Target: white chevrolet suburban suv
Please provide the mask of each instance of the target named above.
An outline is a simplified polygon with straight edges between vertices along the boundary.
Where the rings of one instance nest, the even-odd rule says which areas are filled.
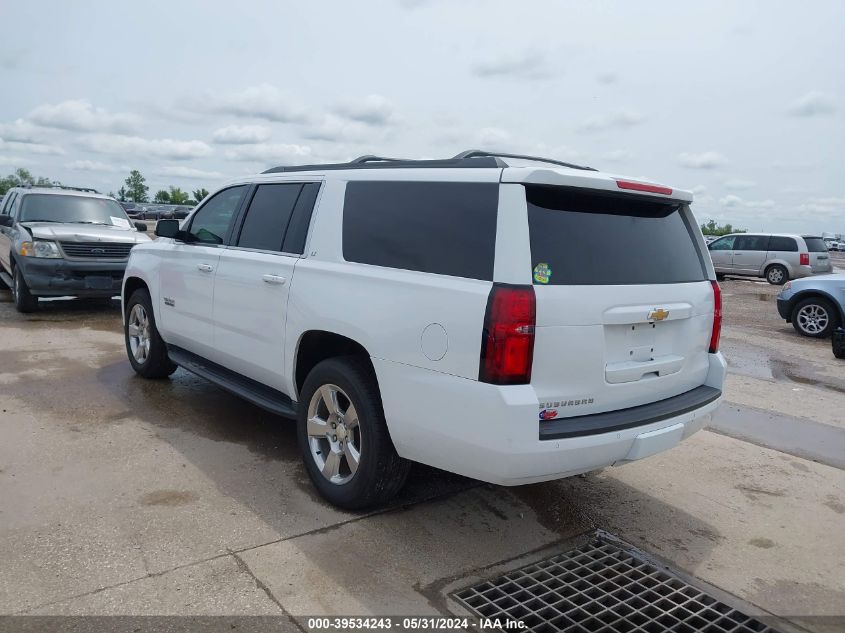
[[[703,427],[720,400],[726,365],[718,349],[721,320],[720,292],[704,241],[689,207],[691,193],[546,159],[469,150],[451,159],[408,161],[365,156],[349,163],[278,168],[230,183],[207,198],[185,221],[160,220],[155,241],[132,248],[122,289],[126,347],[134,371],[147,378],[164,378],[181,366],[266,409],[297,420],[299,445],[310,477],[324,498],[351,510],[382,503],[401,489],[412,461],[493,483],[515,485],[561,478],[646,457],[669,448]]]

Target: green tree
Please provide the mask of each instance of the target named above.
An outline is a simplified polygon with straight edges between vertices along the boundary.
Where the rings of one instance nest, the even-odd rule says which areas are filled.
[[[721,236],[733,233],[745,233],[748,229],[735,229],[729,222],[724,225],[718,225],[715,220],[709,219],[706,223],[702,223],[700,227],[703,234],[713,236]]]
[[[197,204],[203,200],[203,199],[209,195],[209,191],[204,188],[200,188],[193,191],[193,197]]]
[[[184,205],[189,201],[189,196],[187,192],[183,191],[179,187],[169,186],[169,200],[171,204],[180,205]]]
[[[148,195],[149,187],[145,185],[146,180],[138,170],[132,170],[129,176],[125,181],[126,189],[127,187],[126,194],[130,201],[143,203],[149,200]]]
[[[125,187],[121,186],[117,193],[117,199],[122,202],[128,201],[127,200],[127,192]]]
[[[32,186],[49,187],[54,184],[49,178],[43,177],[34,177],[27,169],[21,168],[17,168],[14,173],[0,179],[0,195],[5,194],[10,188],[22,186]]]
[[[153,202],[161,204],[167,204],[171,202],[169,193],[164,190],[160,190],[156,192]]]

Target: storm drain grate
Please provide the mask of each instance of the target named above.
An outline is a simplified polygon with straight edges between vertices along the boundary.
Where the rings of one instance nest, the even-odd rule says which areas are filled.
[[[577,632],[605,631],[610,633],[637,632],[739,633],[776,631],[765,624],[727,605],[649,562],[636,552],[626,551],[598,535],[581,547],[456,593],[455,597],[478,616],[484,618],[521,621],[525,627],[521,631],[548,632],[562,631]]]

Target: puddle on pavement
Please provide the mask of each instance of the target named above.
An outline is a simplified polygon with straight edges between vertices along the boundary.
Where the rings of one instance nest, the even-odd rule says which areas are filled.
[[[784,379],[796,383],[809,386],[819,387],[841,393],[845,393],[845,381],[841,381],[825,376],[819,376],[817,373],[799,366],[790,362],[777,359],[771,359],[770,363],[772,376],[777,380]]]

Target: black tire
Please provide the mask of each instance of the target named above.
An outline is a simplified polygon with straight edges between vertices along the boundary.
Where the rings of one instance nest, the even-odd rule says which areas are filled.
[[[717,281],[724,281],[725,279],[725,274],[721,273],[716,273],[716,277]]]
[[[801,335],[814,338],[827,338],[839,324],[839,315],[831,302],[823,297],[808,297],[798,302],[794,307],[791,314],[791,322],[796,331]]]
[[[13,285],[12,292],[16,309],[22,313],[31,313],[38,309],[38,298],[32,295],[24,278],[19,268],[16,267],[14,271]]]
[[[400,457],[395,451],[385,420],[378,385],[367,361],[351,356],[325,360],[314,367],[307,376],[300,394],[300,407],[297,424],[298,441],[309,477],[322,496],[333,505],[348,510],[358,510],[383,504],[397,494],[404,484],[410,468],[410,462]],[[347,400],[346,411],[354,405],[357,416],[358,437],[360,461],[353,475],[347,468],[348,482],[333,483],[323,475],[312,452],[308,431],[308,419],[309,407],[320,388],[327,385],[334,385],[344,392],[338,399]],[[327,438],[324,446],[329,447]]]
[[[783,265],[775,264],[766,268],[765,273],[766,280],[773,285],[782,285],[789,280],[789,275],[787,270]]]
[[[845,329],[840,327],[835,330],[832,336],[832,350],[835,357],[839,359],[845,359]]]
[[[124,322],[124,336],[127,353],[130,363],[137,374],[145,378],[151,379],[166,378],[176,371],[178,367],[168,357],[165,343],[157,331],[154,314],[149,293],[144,287],[133,292],[127,304]],[[144,358],[138,359],[132,349],[133,342],[130,336],[130,321],[133,317],[133,310],[136,305],[140,305],[148,321],[145,339],[149,341],[149,347]]]

